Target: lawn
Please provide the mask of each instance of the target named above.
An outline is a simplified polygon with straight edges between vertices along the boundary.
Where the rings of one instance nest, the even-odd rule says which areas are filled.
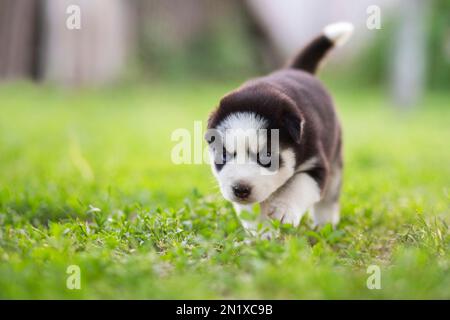
[[[345,171],[341,222],[335,231],[327,226],[320,230],[312,230],[306,217],[298,229],[274,224],[281,236],[271,241],[250,237],[243,231],[229,204],[222,200],[207,165],[176,165],[171,162],[171,132],[177,128],[193,129],[195,119],[205,121],[208,113],[224,93],[234,87],[237,83],[221,84],[192,82],[188,84],[153,84],[98,90],[65,91],[23,83],[3,85],[0,89],[0,298],[61,298],[65,299],[94,298],[252,298],[325,299],[428,298],[450,299],[450,236],[448,226],[450,218],[450,96],[443,92],[429,93],[418,107],[405,113],[395,109],[380,91],[367,89],[351,90],[340,88],[333,90],[343,123],[345,144]],[[375,264],[381,269],[381,290],[369,290],[366,285],[367,267]],[[78,265],[81,273],[81,290],[69,290],[66,286],[68,265]]]

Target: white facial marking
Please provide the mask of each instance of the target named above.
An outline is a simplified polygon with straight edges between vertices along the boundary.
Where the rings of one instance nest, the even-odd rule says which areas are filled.
[[[254,113],[250,112],[236,112],[238,113],[233,113],[223,120],[217,128],[217,130],[222,131],[229,129],[259,129],[266,128],[268,122],[260,116]]]
[[[250,154],[256,155],[259,150],[263,150],[267,142],[267,121],[260,116],[250,112],[240,112],[231,114],[216,128],[224,138],[224,146],[228,153],[232,155],[230,160],[218,170],[212,160],[212,171],[218,180],[223,195],[227,200],[244,204],[262,202],[281,186],[294,174],[295,160],[295,155],[293,151],[289,149],[281,150],[277,151],[275,156],[278,156],[278,151],[283,165],[276,170],[270,170],[260,165],[255,158],[250,156]],[[248,196],[239,198],[235,189],[240,186],[244,186],[250,189]],[[210,150],[210,155],[214,157],[213,150]]]
[[[224,133],[225,138],[224,144],[227,151],[231,153],[236,152],[242,155],[248,148],[251,152],[255,153],[267,143],[267,133],[265,129],[267,126],[267,121],[260,116],[249,112],[238,112],[230,115],[222,121],[222,122],[216,129]]]

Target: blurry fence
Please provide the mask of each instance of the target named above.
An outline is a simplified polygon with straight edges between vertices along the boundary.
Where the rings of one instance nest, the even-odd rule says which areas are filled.
[[[0,0],[0,77],[5,78],[13,78],[30,76],[36,74],[37,41],[38,9],[38,0]]]
[[[271,68],[296,50],[311,37],[319,32],[325,24],[340,20],[351,20],[356,26],[356,33],[350,44],[332,55],[331,63],[340,64],[358,61],[354,58],[381,34],[391,42],[372,46],[380,55],[370,55],[359,65],[346,69],[348,74],[353,70],[364,70],[357,77],[369,79],[374,68],[379,70],[377,81],[385,83],[391,70],[391,86],[397,94],[399,102],[410,103],[411,92],[419,92],[427,74],[423,66],[428,65],[434,68],[427,75],[439,79],[433,83],[450,83],[449,51],[450,27],[448,16],[450,5],[448,0],[436,0],[425,3],[421,0],[323,0],[319,2],[312,0],[233,0],[227,1],[209,0],[0,0],[0,79],[33,78],[70,86],[86,86],[104,84],[120,79],[131,63],[134,69],[150,74],[160,72],[191,75],[200,72],[207,76],[215,75],[238,74],[244,71],[263,71],[261,66],[272,64]],[[382,9],[382,28],[376,32],[366,28],[367,6],[377,3]],[[80,7],[81,29],[70,30],[66,24],[70,14],[66,9],[72,4]],[[433,20],[426,17],[425,11],[432,13]],[[428,42],[429,34],[433,43]],[[383,65],[378,61],[383,58]]]

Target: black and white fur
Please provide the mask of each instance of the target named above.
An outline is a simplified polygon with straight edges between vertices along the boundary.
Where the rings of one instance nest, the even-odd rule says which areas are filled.
[[[285,67],[266,76],[250,80],[234,91],[222,98],[219,105],[209,118],[208,129],[216,131],[223,144],[224,149],[215,147],[214,139],[209,138],[212,170],[219,183],[222,194],[228,200],[232,202],[238,213],[259,202],[261,209],[261,218],[273,218],[297,226],[306,211],[310,209],[315,226],[328,223],[337,224],[339,220],[339,202],[342,174],[341,128],[331,98],[319,80],[313,75],[324,57],[330,49],[345,42],[353,31],[352,23],[342,22],[326,26],[321,35],[314,39]],[[279,129],[279,148],[273,153],[265,155],[280,162],[278,170],[272,171],[258,161],[261,152],[266,152],[270,136],[248,136],[245,129]],[[237,161],[244,153],[247,157],[245,162]],[[241,146],[235,141],[248,141]],[[244,226],[251,227],[248,221]]]

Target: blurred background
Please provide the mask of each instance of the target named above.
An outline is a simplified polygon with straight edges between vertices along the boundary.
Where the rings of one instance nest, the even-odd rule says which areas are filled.
[[[70,87],[88,87],[140,81],[185,81],[189,79],[234,80],[261,74],[279,66],[308,40],[317,34],[328,23],[343,20],[352,21],[356,27],[355,36],[349,44],[333,54],[323,76],[334,76],[355,86],[379,86],[387,90],[398,105],[410,106],[416,104],[427,89],[448,89],[450,84],[450,0],[343,0],[283,0],[279,1],[263,0],[228,1],[208,0],[58,0],[0,0],[0,80],[30,79]],[[73,30],[66,28],[66,22],[70,15],[65,9],[74,4],[81,8],[81,28]],[[382,28],[370,30],[366,25],[374,11],[372,5],[378,6]]]
[[[231,0],[0,0],[0,210],[26,212],[32,217],[80,215],[88,204],[102,202],[110,208],[123,208],[122,202],[153,206],[168,202],[177,205],[194,189],[208,195],[218,190],[207,165],[175,165],[171,160],[172,147],[177,143],[170,138],[175,129],[186,128],[192,133],[194,121],[205,123],[209,113],[223,95],[251,77],[262,75],[281,66],[329,23],[346,20],[355,24],[355,33],[349,42],[333,51],[318,76],[331,91],[343,123],[348,182],[345,194],[354,186],[364,185],[369,193],[376,183],[369,183],[370,171],[386,192],[394,177],[401,185],[440,187],[437,181],[449,180],[439,167],[450,160],[446,137],[450,137],[449,89],[450,81],[450,0],[247,0],[243,1]],[[191,145],[195,148],[204,141],[201,136],[192,138]]]

